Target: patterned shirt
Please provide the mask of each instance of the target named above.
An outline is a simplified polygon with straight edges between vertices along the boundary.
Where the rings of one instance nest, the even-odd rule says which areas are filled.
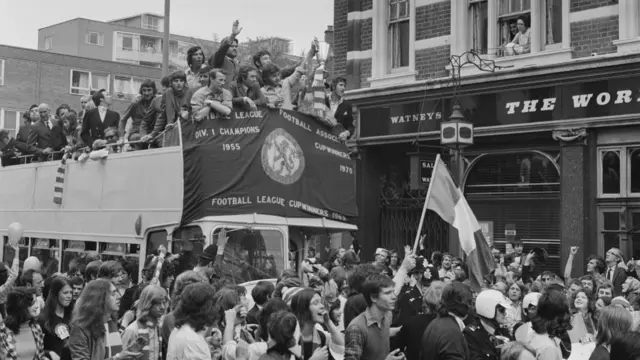
[[[377,319],[369,306],[365,312],[359,315],[351,321],[345,333],[345,353],[344,360],[384,360],[390,351],[390,342],[389,337],[392,313],[388,311],[382,319]]]
[[[148,329],[148,338],[149,340],[147,344],[142,350],[142,355],[138,360],[157,360],[161,359],[162,339],[159,335],[159,327],[154,324],[150,324],[142,325],[138,320],[129,325],[122,335],[123,348],[129,348],[136,340],[140,333],[140,329]]]
[[[18,355],[17,346],[21,346],[16,342],[16,338],[13,332],[5,326],[4,322],[0,322],[0,358],[10,360],[19,360]],[[35,342],[36,348],[36,352],[33,360],[45,360],[44,341],[44,334],[37,321],[32,321],[29,323]]]

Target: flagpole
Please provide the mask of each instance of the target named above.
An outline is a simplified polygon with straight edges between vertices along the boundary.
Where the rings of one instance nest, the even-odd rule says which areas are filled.
[[[423,225],[426,214],[428,201],[430,197],[432,189],[432,186],[437,167],[441,161],[440,158],[440,154],[437,154],[434,167],[432,170],[431,178],[429,184],[420,220],[415,240],[413,250],[413,254],[417,254],[417,251],[419,243]]]

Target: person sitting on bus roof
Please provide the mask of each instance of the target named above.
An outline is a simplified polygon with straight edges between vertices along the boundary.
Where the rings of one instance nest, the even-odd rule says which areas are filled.
[[[224,84],[226,80],[226,75],[222,69],[214,69],[209,72],[209,86],[198,89],[194,94],[191,100],[192,111],[194,120],[198,122],[204,119],[210,119],[214,117],[214,113],[226,116],[231,113],[232,103],[232,96],[230,91],[224,88]]]

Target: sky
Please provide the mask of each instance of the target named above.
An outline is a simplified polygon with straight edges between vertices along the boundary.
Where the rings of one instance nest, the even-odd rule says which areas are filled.
[[[325,28],[333,23],[333,0],[201,0],[172,0],[170,33],[212,40],[215,32],[222,38],[230,34],[233,21],[238,19],[243,29],[239,36],[240,42],[248,38],[275,36],[284,37],[293,40],[294,54],[298,55],[303,50],[308,49],[314,36],[323,41]],[[109,0],[101,2],[82,0],[0,0],[0,8],[7,12],[0,23],[0,44],[29,48],[37,48],[37,37],[38,29],[78,17],[101,21],[107,21],[145,12],[160,14],[164,14],[164,0]]]

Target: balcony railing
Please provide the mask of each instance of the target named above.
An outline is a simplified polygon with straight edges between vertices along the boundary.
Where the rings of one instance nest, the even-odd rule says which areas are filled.
[[[159,28],[160,28],[159,25],[157,25],[146,23],[142,23],[142,27],[143,29],[147,29],[155,31],[160,31]]]

